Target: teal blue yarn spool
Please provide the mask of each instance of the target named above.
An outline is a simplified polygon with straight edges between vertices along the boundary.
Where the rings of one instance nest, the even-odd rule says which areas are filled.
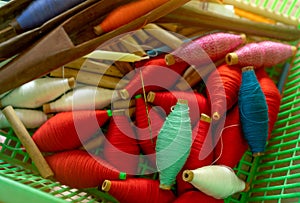
[[[242,127],[243,132],[246,139],[252,152],[253,156],[258,156],[264,154],[266,144],[268,136],[268,107],[266,101],[265,95],[264,95],[256,77],[253,66],[249,66],[242,69],[242,81],[239,93],[239,106],[240,116]]]
[[[189,108],[186,100],[179,99],[177,103],[172,110],[173,111],[169,114],[158,135],[156,145],[156,162],[159,173],[160,187],[162,189],[170,189],[175,182],[177,174],[179,173],[186,161],[189,155],[192,142],[192,132],[191,121],[189,115]]]

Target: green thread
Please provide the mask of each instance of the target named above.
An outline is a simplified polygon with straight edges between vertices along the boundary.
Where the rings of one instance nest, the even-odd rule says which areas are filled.
[[[187,104],[178,102],[177,103],[170,114],[169,114],[158,135],[156,146],[156,161],[159,172],[160,187],[164,189],[170,189],[175,182],[177,174],[179,173],[186,161],[189,155],[192,141],[192,134],[191,123],[189,115],[189,109]]]

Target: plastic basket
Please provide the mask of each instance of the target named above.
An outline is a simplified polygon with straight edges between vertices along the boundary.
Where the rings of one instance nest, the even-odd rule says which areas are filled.
[[[225,202],[300,202],[300,121],[300,85],[300,49],[298,49],[295,59],[292,63],[283,91],[280,112],[267,148],[264,156],[253,158],[250,152],[246,152],[237,167],[234,169],[239,177],[251,183],[251,188],[248,192],[238,193],[226,199]],[[21,144],[14,134],[12,130],[6,131],[0,131],[0,135],[6,137],[5,142],[1,145],[0,154],[0,202],[8,203],[13,202],[37,202],[42,203],[67,202],[115,202],[114,198],[95,189],[80,190],[72,188],[51,180],[41,178],[27,153],[22,150]],[[256,0],[251,3],[265,7],[269,6],[272,10],[276,9],[282,13],[299,18],[300,12],[296,0],[292,1],[285,0],[281,1],[276,0],[272,1],[270,0],[262,1]],[[282,70],[282,66],[278,66],[268,69],[269,75],[277,82]],[[140,170],[148,170],[147,164],[140,163]]]

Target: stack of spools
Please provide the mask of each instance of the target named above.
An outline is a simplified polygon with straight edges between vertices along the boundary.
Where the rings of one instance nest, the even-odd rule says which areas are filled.
[[[280,94],[274,83],[265,71],[266,68],[283,62],[293,55],[293,47],[276,42],[269,41],[245,44],[245,35],[218,32],[197,37],[168,53],[161,52],[158,56],[133,63],[126,63],[118,61],[107,66],[111,71],[118,69],[118,76],[112,75],[107,77],[122,78],[129,82],[117,89],[100,86],[90,86],[82,83],[79,87],[69,91],[75,85],[73,80],[46,78],[36,80],[48,80],[48,86],[58,91],[57,93],[42,90],[43,85],[38,85],[41,89],[37,95],[29,93],[35,83],[27,84],[29,90],[20,87],[4,96],[1,100],[2,107],[9,104],[19,108],[43,109],[45,113],[53,115],[48,121],[45,116],[32,137],[41,151],[51,153],[45,158],[55,173],[55,178],[62,183],[77,188],[97,187],[101,190],[110,194],[121,202],[221,202],[227,197],[235,193],[248,190],[248,184],[238,178],[233,169],[249,147],[254,156],[262,154],[277,117],[280,101]],[[191,64],[202,77],[202,81],[183,91],[176,88],[177,83],[188,70]],[[141,45],[149,43],[153,46],[153,37],[143,29],[133,35]],[[212,64],[225,59],[225,61],[204,75],[205,64]],[[55,80],[67,83],[60,91],[50,80]],[[146,164],[151,169],[144,171],[138,166]],[[143,176],[157,174],[155,181]],[[94,63],[103,64],[105,60],[99,60]],[[38,96],[48,92],[49,96]],[[70,65],[69,69],[76,69]]]

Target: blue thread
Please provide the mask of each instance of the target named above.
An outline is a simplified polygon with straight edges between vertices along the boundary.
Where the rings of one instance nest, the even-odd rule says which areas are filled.
[[[268,135],[268,107],[266,101],[265,95],[263,93],[255,74],[254,69],[251,70],[243,71],[242,76],[242,82],[239,93],[239,106],[241,123],[245,138],[247,141],[253,154],[253,155],[262,153],[265,151],[265,147]]]
[[[288,62],[284,64],[283,70],[281,74],[280,78],[277,85],[279,92],[282,93],[286,79],[287,78],[290,67],[290,62],[289,64]]]
[[[40,26],[47,21],[65,11],[86,0],[65,0],[67,1],[61,0],[36,0],[31,3],[25,11],[23,11],[21,15],[17,17],[17,21],[20,27],[24,30],[32,29]]]

